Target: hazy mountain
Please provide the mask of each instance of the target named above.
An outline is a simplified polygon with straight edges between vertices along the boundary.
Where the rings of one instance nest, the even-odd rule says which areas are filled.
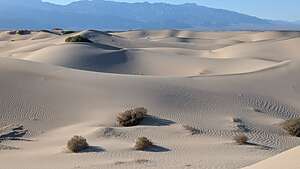
[[[186,29],[247,29],[282,28],[291,26],[292,25],[278,24],[275,22],[226,10],[210,8],[191,3],[179,5],[174,5],[163,3],[124,3],[99,0],[74,2],[65,6],[43,2],[40,0],[28,0],[24,1],[18,0],[0,0],[0,28],[4,29],[21,28],[35,28],[37,29],[57,27],[83,29],[87,28],[102,29],[117,29],[121,30],[126,29],[163,29],[161,28]]]

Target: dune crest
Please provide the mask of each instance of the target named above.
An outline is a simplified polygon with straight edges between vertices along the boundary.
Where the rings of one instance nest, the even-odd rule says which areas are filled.
[[[25,35],[24,43],[20,42],[11,42],[3,46],[3,53],[9,57],[50,64],[76,69],[108,73],[134,75],[167,76],[185,77],[198,76],[215,76],[251,73],[266,70],[284,65],[289,59],[280,58],[271,60],[257,55],[251,55],[247,54],[247,49],[257,48],[266,45],[268,41],[278,43],[287,39],[297,38],[299,34],[295,32],[245,32],[213,33],[171,30],[153,31],[138,31],[115,33],[110,33],[93,30],[88,30],[68,35],[59,36],[55,34],[44,32],[32,32],[31,35]],[[66,37],[79,35],[92,41],[92,43],[83,42],[69,43],[63,42]],[[7,35],[1,39],[6,40],[13,40],[18,35],[9,35],[5,32],[1,33]]]

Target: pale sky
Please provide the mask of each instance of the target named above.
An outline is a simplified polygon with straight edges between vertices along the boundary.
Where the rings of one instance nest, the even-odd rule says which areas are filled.
[[[191,2],[196,3],[200,5],[216,8],[226,9],[231,10],[238,12],[255,16],[262,18],[278,20],[286,20],[291,21],[300,20],[300,0],[116,0],[114,1],[131,2],[142,2],[146,1],[151,2],[160,2],[177,3],[175,4],[182,3],[186,3]],[[43,0],[46,1],[51,2],[59,4],[66,4],[76,0]]]

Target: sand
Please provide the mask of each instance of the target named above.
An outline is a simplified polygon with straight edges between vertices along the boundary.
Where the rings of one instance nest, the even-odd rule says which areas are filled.
[[[0,169],[73,169],[77,168],[84,169],[127,169],[155,168],[172,169],[236,169],[240,168],[247,169],[278,168],[293,169],[300,168],[296,158],[299,152],[300,139],[288,135],[280,126],[284,120],[300,116],[300,80],[299,76],[300,66],[299,52],[300,32],[201,32],[166,30],[154,31],[134,31],[110,33],[89,30],[66,35],[55,33],[33,31],[30,35],[10,35],[6,30],[0,33]],[[126,128],[116,126],[116,115],[120,112],[132,108],[141,106],[147,108],[151,117],[147,117],[140,125]],[[91,147],[87,151],[75,154],[67,151],[66,143],[74,135],[80,135],[86,138]],[[157,147],[148,151],[134,151],[133,147],[135,138],[145,136],[151,139]],[[64,43],[66,37],[80,35],[88,38],[95,43]],[[249,144],[239,145],[233,141],[233,137],[244,132],[249,138]],[[240,122],[234,122],[232,118],[239,118]]]

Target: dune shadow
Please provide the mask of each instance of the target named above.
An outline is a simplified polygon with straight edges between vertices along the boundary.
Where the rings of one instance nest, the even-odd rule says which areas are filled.
[[[147,116],[141,121],[140,125],[151,126],[168,126],[174,124],[175,124],[175,122],[167,119],[164,119],[157,117],[149,115]]]
[[[172,151],[170,149],[163,147],[155,145],[154,145],[150,147],[145,149],[144,151],[149,152],[167,152]]]
[[[89,42],[69,42],[63,45],[78,44],[84,45],[97,48],[107,50],[121,50],[122,48],[117,47],[108,45],[106,44],[96,42],[93,41]]]
[[[117,47],[104,44],[102,43],[95,42],[91,43],[85,43],[88,45],[99,48],[107,50],[121,50],[122,48]]]
[[[249,142],[245,143],[246,145],[259,147],[260,148],[263,150],[269,150],[274,148],[269,146],[268,146],[255,143],[250,143]]]
[[[79,152],[81,153],[85,153],[100,152],[105,152],[106,150],[101,147],[97,146],[89,146],[89,147]]]

